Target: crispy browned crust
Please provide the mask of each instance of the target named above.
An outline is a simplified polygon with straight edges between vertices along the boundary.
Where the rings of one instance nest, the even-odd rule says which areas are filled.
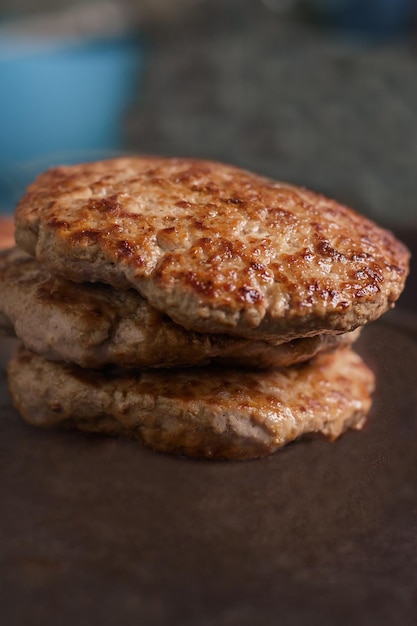
[[[82,430],[135,437],[157,450],[194,457],[244,459],[268,455],[287,443],[305,435],[320,434],[333,440],[348,428],[361,428],[371,405],[371,395],[374,385],[374,376],[358,355],[348,348],[317,357],[308,364],[285,369],[260,372],[210,368],[121,372],[90,370],[48,361],[22,348],[10,362],[8,372],[10,389],[15,406],[29,423],[43,427],[59,426],[76,427]]]
[[[408,251],[393,235],[343,205],[307,190],[276,182],[227,165],[190,159],[169,159],[145,157],[120,159],[49,170],[34,182],[18,205],[16,213],[16,238],[22,247],[49,265],[52,270],[76,281],[103,281],[122,288],[133,286],[155,307],[186,328],[202,332],[221,332],[240,336],[287,340],[321,332],[350,330],[375,319],[392,306],[402,291],[408,270]]]
[[[275,346],[265,342],[222,335],[205,334],[188,331],[154,309],[134,290],[116,290],[110,286],[99,283],[75,283],[52,275],[45,266],[18,248],[0,251],[0,333],[15,333],[29,349],[49,359],[75,363],[83,367],[101,367],[111,364],[126,368],[173,367],[213,362],[258,368],[283,367],[308,360],[318,353],[353,343],[357,339],[358,331],[337,335],[320,335],[298,339]]]

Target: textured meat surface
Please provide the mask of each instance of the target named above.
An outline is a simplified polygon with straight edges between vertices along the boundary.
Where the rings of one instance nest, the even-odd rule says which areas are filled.
[[[349,348],[319,356],[307,364],[279,370],[257,371],[240,371],[236,369],[198,368],[170,370],[122,371],[85,370],[74,366],[50,362],[22,347],[8,365],[9,386],[15,406],[29,423],[43,427],[65,426],[109,434],[123,434],[138,438],[156,450],[197,457],[241,459],[254,458],[272,453],[285,444],[304,435],[320,433],[333,440],[348,428],[360,428],[370,407],[375,377],[359,356]]]
[[[357,338],[358,330],[341,335],[323,335],[295,340],[276,346],[261,341],[249,340],[223,335],[204,334],[187,331],[150,306],[147,301],[134,290],[117,290],[107,285],[86,283],[78,284],[52,275],[46,267],[20,249],[14,248],[0,253],[0,330],[7,334],[14,331],[27,347],[49,359],[76,363],[83,367],[100,367],[111,364],[129,368],[138,367],[171,367],[213,361],[249,367],[282,367],[306,360],[318,353],[351,343]]]
[[[207,332],[224,332],[243,336],[288,339],[331,330],[346,331],[377,318],[397,299],[404,285],[408,264],[408,252],[391,234],[342,205],[306,190],[275,182],[227,165],[188,159],[128,158],[49,170],[35,181],[19,204],[16,213],[16,237],[21,246],[49,265],[54,271],[75,280],[105,281],[117,287],[135,287],[156,308],[187,328]]]
[[[198,331],[234,334],[239,336],[286,339],[329,331],[348,331],[377,318],[397,300],[403,288],[408,268],[408,251],[394,236],[346,207],[307,190],[270,180],[231,166],[198,160],[137,157],[50,169],[36,180],[18,205],[16,213],[16,240],[22,247],[46,263],[56,272],[78,281],[103,281],[122,288],[133,286],[156,308],[184,327]]]

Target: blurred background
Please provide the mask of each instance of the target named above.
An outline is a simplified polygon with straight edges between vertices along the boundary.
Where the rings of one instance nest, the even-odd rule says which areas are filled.
[[[128,152],[204,157],[233,163],[273,177],[307,186],[343,201],[382,223],[417,227],[417,45],[416,4],[413,0],[151,0],[71,2],[67,0],[0,0],[0,212],[10,213],[29,180],[49,165],[100,158]]]

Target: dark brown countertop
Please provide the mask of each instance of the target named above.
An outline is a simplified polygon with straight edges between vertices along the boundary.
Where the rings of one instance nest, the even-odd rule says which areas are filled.
[[[416,524],[417,400],[416,395],[417,325],[412,326],[404,331],[400,323],[378,322],[366,329],[357,347],[377,373],[378,387],[368,424],[362,432],[350,432],[333,444],[318,440],[295,443],[267,459],[242,463],[196,462],[151,452],[134,442],[70,432],[44,431],[25,425],[11,406],[3,371],[12,345],[4,339],[0,345],[0,503],[0,602],[2,619],[7,626],[110,626],[117,625],[188,626],[326,625],[354,626],[364,624],[415,626],[417,541]]]
[[[205,3],[208,12],[198,24],[185,21],[176,28],[153,33],[146,70],[137,102],[126,119],[126,147],[137,152],[206,157],[227,161],[279,178],[311,187],[351,205],[375,219],[411,221],[415,228],[394,229],[414,253],[412,270],[397,310],[365,330],[358,347],[377,373],[378,387],[368,424],[362,433],[349,433],[334,444],[318,441],[300,442],[267,459],[246,463],[192,462],[153,453],[131,442],[72,433],[43,432],[25,425],[13,409],[6,389],[5,368],[13,342],[0,340],[0,614],[6,626],[138,626],[240,626],[415,625],[417,606],[417,472],[417,324],[415,316],[401,311],[417,311],[417,229],[416,216],[417,58],[414,48],[403,42],[363,46],[300,27],[287,28],[282,19],[266,10],[267,2],[227,2]],[[11,227],[0,223],[0,234],[9,237]]]
[[[415,572],[417,557],[415,503],[417,499],[417,399],[415,389],[417,370],[417,322],[414,314],[402,314],[400,309],[415,308],[415,263],[401,308],[366,329],[357,347],[377,373],[378,385],[369,422],[362,433],[350,432],[333,445],[319,440],[296,443],[267,459],[244,463],[196,462],[154,453],[133,442],[77,433],[44,431],[25,425],[13,409],[6,389],[5,368],[14,341],[2,339],[0,343],[0,499],[0,602],[2,618],[7,626],[93,626],[97,625],[196,626],[315,625],[336,624],[343,626],[366,624],[414,626],[417,588]],[[417,235],[409,231],[402,239],[416,250]]]

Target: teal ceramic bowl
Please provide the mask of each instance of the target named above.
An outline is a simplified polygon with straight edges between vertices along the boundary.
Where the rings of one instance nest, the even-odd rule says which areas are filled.
[[[0,39],[0,211],[11,211],[14,203],[32,177],[49,165],[80,160],[91,160],[90,155],[104,155],[123,149],[123,116],[133,99],[137,96],[139,80],[143,64],[143,47],[137,36],[122,36],[99,40],[32,40],[20,37],[8,37],[3,35]]]

